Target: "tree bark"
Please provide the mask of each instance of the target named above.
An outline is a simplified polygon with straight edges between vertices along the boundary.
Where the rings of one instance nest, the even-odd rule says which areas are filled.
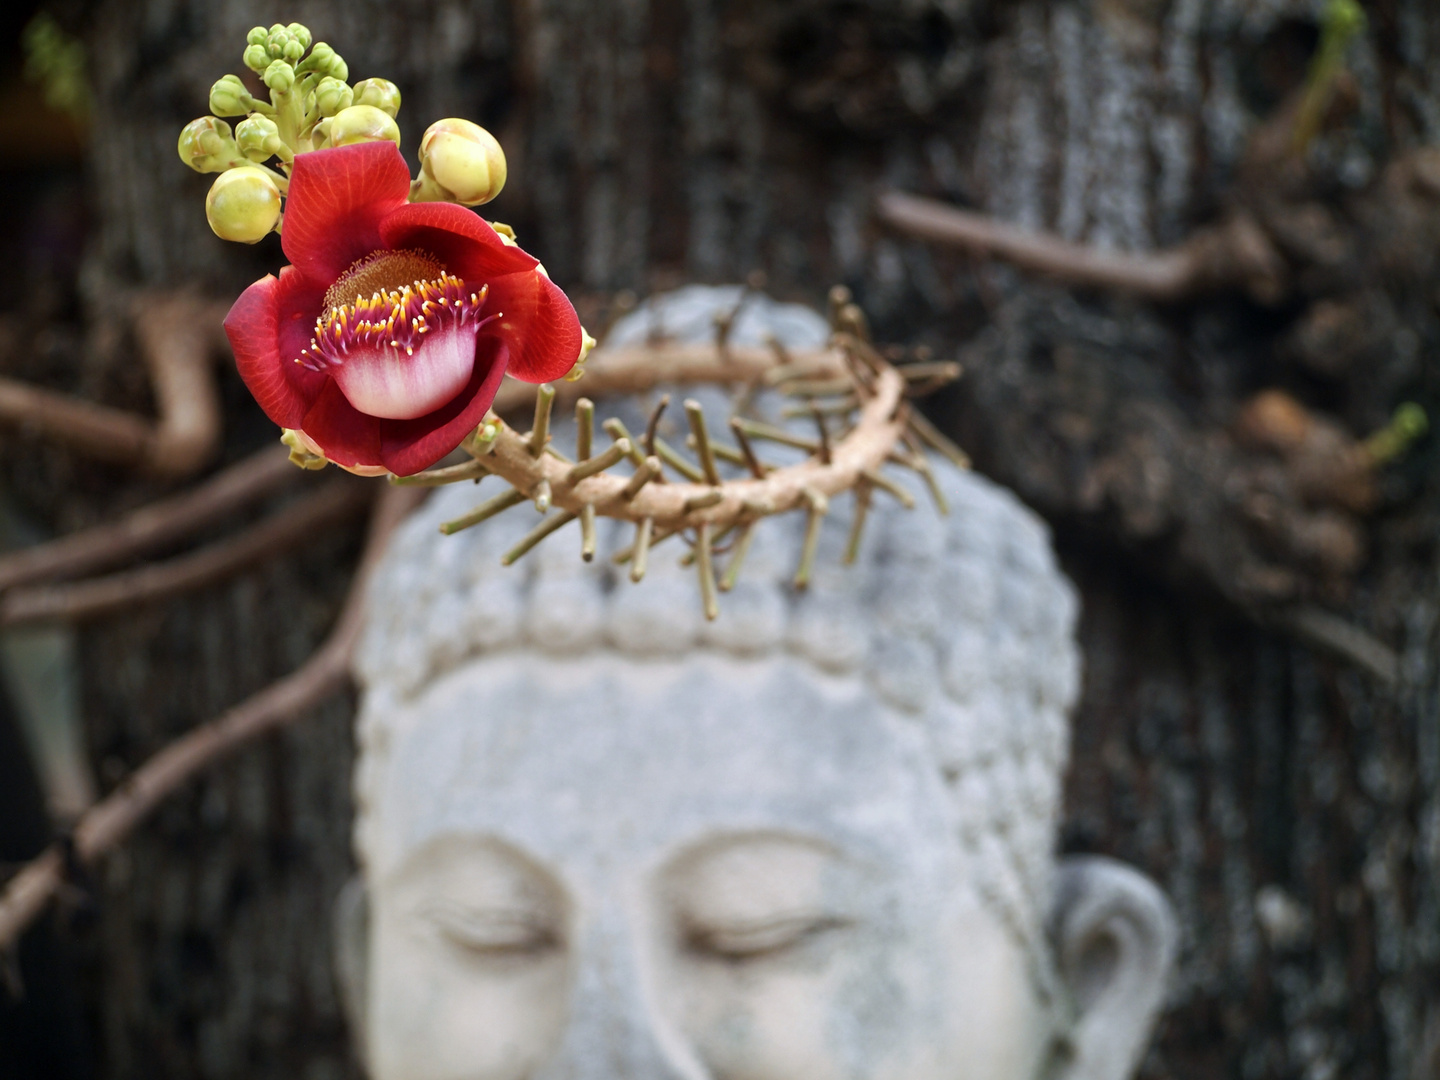
[[[496,130],[510,158],[510,186],[486,213],[512,224],[598,329],[620,289],[642,292],[688,280],[732,281],[763,268],[773,294],[820,303],[832,282],[849,284],[884,340],[926,345],[966,362],[966,378],[929,407],[979,464],[1049,518],[1084,599],[1085,694],[1076,721],[1064,845],[1123,857],[1156,876],[1176,902],[1185,932],[1179,978],[1143,1076],[1421,1079],[1440,1069],[1440,711],[1437,445],[1433,439],[1378,475],[1379,507],[1356,513],[1304,494],[1292,464],[1235,436],[1236,415],[1254,391],[1278,387],[1353,440],[1376,430],[1402,399],[1440,405],[1433,207],[1386,171],[1440,136],[1440,14],[1425,0],[1375,2],[1324,128],[1303,160],[1265,159],[1259,137],[1303,85],[1319,31],[1311,5],[1210,0],[915,0],[529,0],[266,7],[96,0],[85,19],[98,101],[91,156],[98,218],[84,281],[99,387],[123,397],[128,345],[113,327],[130,288],[188,285],[226,297],[282,260],[273,239],[245,251],[214,239],[202,217],[206,183],[174,160],[177,128],[204,109],[210,82],[238,65],[243,33],[256,18],[304,21],[348,59],[352,76],[385,75],[401,85],[407,154],[432,119],[464,115]],[[341,704],[202,780],[104,870],[93,955],[106,1077],[355,1076],[328,973],[327,906],[348,870],[349,709]],[[347,538],[338,537],[235,584],[86,631],[87,719],[101,774],[114,777],[173,735],[299,664],[340,595]],[[922,193],[1107,250],[1157,251],[1237,213],[1255,219],[1291,273],[1287,298],[1268,307],[1232,290],[1161,306],[1053,283],[896,235],[873,219],[873,198],[886,187]],[[1399,680],[1390,686],[1282,629],[1294,605],[1322,605],[1399,653]],[[232,378],[227,387],[227,456],[255,446],[267,429]]]

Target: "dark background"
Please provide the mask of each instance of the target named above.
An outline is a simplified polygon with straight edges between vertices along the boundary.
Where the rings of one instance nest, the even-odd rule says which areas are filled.
[[[151,407],[127,315],[138,289],[188,289],[226,298],[281,260],[274,237],[249,250],[215,240],[202,217],[207,182],[175,159],[178,127],[203,112],[210,83],[238,62],[249,25],[299,19],[346,57],[353,79],[382,74],[401,85],[407,151],[432,119],[459,114],[491,127],[508,151],[510,182],[488,215],[510,223],[597,327],[620,295],[765,271],[774,295],[820,304],[831,283],[849,284],[884,342],[925,343],[966,363],[966,378],[926,406],[992,476],[1009,485],[1053,523],[1065,564],[1084,594],[1085,692],[1077,717],[1063,846],[1115,855],[1150,872],[1173,898],[1184,928],[1180,972],[1143,1076],[1418,1080],[1440,1076],[1440,715],[1437,643],[1440,445],[1430,437],[1377,475],[1378,501],[1361,512],[1332,505],[1284,460],[1235,438],[1236,415],[1254,392],[1278,387],[1348,439],[1370,435],[1407,399],[1440,416],[1440,204],[1398,177],[1410,154],[1440,141],[1440,10],[1427,0],[1375,0],[1325,124],[1299,165],[1266,156],[1263,141],[1302,86],[1319,37],[1318,5],[1271,0],[461,0],[420,4],[111,0],[47,8],[86,45],[95,106],[84,130],[44,110],[20,77],[15,40],[31,12],[7,8],[0,145],[0,373],[143,412]],[[328,968],[327,908],[349,871],[349,703],[339,702],[232,760],[175,798],[60,909],[39,946],[69,950],[75,980],[47,988],[22,950],[32,1007],[52,1018],[24,1029],[58,1056],[34,1068],[0,1042],[0,1076],[328,1078],[357,1075]],[[174,736],[295,667],[322,637],[343,593],[359,536],[340,530],[226,585],[81,629],[85,735],[103,789]],[[1288,266],[1290,289],[1275,303],[1227,287],[1162,305],[1061,284],[898,237],[875,222],[871,200],[889,185],[1116,250],[1161,249],[1242,211],[1258,222]],[[164,486],[0,430],[0,487],[25,516],[57,534],[106,518],[164,492]],[[1300,607],[1325,609],[1396,652],[1400,678],[1388,684],[1285,627]],[[224,459],[237,459],[275,434],[229,372]],[[4,859],[19,859],[43,840],[44,825],[0,776],[7,807]]]

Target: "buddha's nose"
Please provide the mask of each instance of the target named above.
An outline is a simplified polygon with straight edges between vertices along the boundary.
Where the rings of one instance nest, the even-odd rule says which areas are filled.
[[[575,952],[576,968],[563,1038],[554,1055],[531,1080],[709,1080],[705,1070],[656,1007],[657,988],[647,980],[642,944],[644,931],[618,915],[594,922],[582,931]]]

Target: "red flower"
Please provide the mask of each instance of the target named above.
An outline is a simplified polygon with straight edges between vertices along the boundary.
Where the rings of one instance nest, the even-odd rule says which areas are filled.
[[[267,415],[283,428],[297,429],[332,462],[357,471],[411,474],[426,469],[460,444],[488,411],[505,372],[534,384],[559,378],[571,369],[581,353],[582,331],[573,306],[530,255],[507,242],[475,212],[446,202],[409,204],[410,173],[397,149],[388,140],[314,151],[296,156],[284,219],[281,245],[291,264],[247,288],[224,321],[241,376]]]

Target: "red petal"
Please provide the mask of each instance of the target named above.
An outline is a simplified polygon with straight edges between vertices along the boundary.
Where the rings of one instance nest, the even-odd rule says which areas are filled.
[[[234,304],[224,322],[241,377],[266,414],[281,427],[297,428],[328,377],[322,373],[308,371],[292,361],[299,355],[299,347],[291,348],[302,322],[305,326],[305,340],[307,344],[324,289],[318,291],[291,268],[285,267],[279,280],[269,275],[251,285]]]
[[[385,246],[380,237],[380,221],[395,208],[405,204],[410,188],[409,170],[397,148],[387,141],[358,144],[303,153],[295,158],[283,219],[282,248],[290,262],[311,278],[329,285],[357,259]]]
[[[333,380],[327,377],[323,388],[312,407],[305,415],[300,427],[324,452],[331,461],[344,466],[381,464],[381,420],[357,411],[348,401]]]
[[[382,420],[382,461],[392,473],[402,476],[414,474],[430,467],[455,448],[481,421],[494,399],[507,368],[508,352],[504,344],[494,339],[481,339],[477,344],[477,358],[470,382],[451,402],[426,416],[410,420]]]
[[[575,310],[563,291],[544,274],[537,270],[526,274],[515,274],[489,281],[490,293],[484,310],[486,314],[499,313],[503,317],[483,328],[480,334],[498,336],[508,345],[511,358],[508,373],[522,381],[538,383],[560,379],[572,369],[579,356],[582,339],[582,329]]]
[[[449,203],[427,202],[401,206],[389,214],[380,225],[380,234],[386,246],[392,248],[419,248],[432,254],[443,263],[449,272],[476,286],[499,276],[533,269],[537,264],[535,259],[518,247],[507,245],[487,222],[469,209]]]

